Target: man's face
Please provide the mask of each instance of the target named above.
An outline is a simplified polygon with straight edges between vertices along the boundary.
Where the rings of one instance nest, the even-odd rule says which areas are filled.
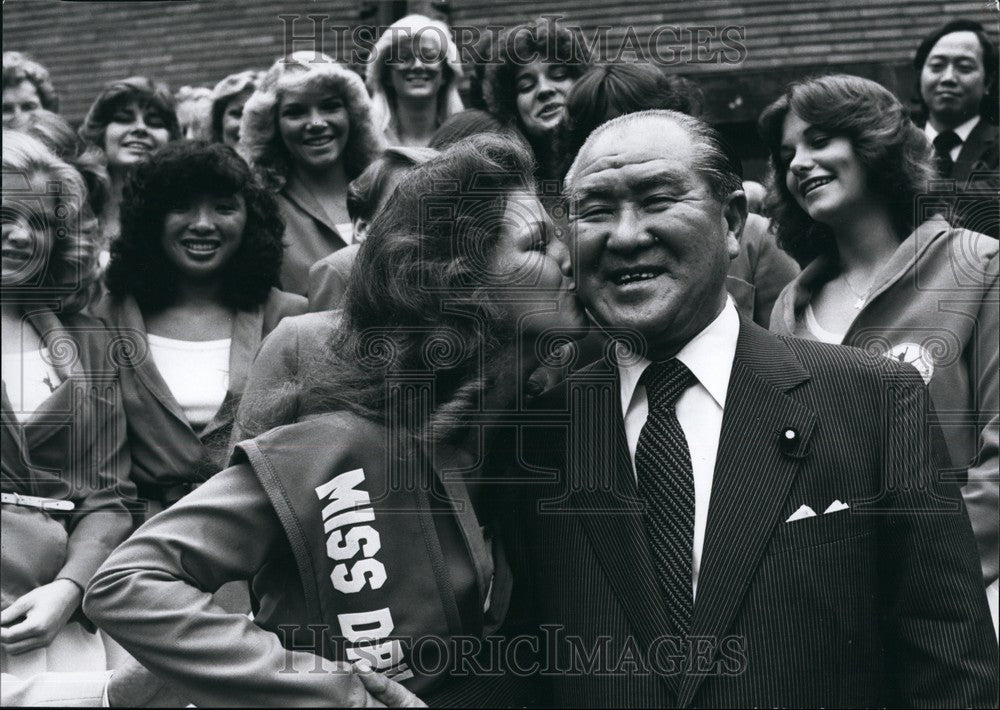
[[[639,123],[607,130],[582,154],[570,189],[574,270],[579,297],[599,324],[612,330],[632,328],[644,338],[652,360],[670,357],[717,316],[725,302],[725,279],[729,262],[739,251],[738,241],[746,216],[746,199],[740,190],[720,202],[696,167],[699,148],[683,128],[668,118],[648,118]]]
[[[931,50],[922,69],[920,79],[921,95],[928,108],[930,117],[938,129],[951,128],[961,124],[977,114],[986,89],[986,77],[981,46],[975,33],[968,31],[950,33],[942,37]]]

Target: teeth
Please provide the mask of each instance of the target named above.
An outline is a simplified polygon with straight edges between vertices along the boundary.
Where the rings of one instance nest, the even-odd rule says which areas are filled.
[[[184,242],[185,248],[191,251],[198,252],[211,252],[218,248],[219,245],[215,242]]]
[[[651,272],[642,272],[638,273],[633,273],[627,274],[617,277],[616,282],[620,285],[622,285],[634,282],[648,280],[656,277],[658,274]]]
[[[801,190],[803,195],[807,194],[820,186],[827,184],[832,182],[833,178],[829,177],[824,177],[811,180],[804,184]]]

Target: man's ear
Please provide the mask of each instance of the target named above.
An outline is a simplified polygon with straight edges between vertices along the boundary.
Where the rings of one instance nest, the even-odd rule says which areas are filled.
[[[740,249],[739,242],[747,221],[748,211],[748,203],[744,190],[735,190],[723,202],[723,215],[726,225],[727,235],[726,233],[727,249],[731,260],[738,255]]]

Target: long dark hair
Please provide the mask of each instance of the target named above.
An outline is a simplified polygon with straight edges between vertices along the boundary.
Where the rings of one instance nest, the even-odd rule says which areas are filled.
[[[789,112],[832,135],[848,138],[868,178],[869,189],[886,204],[890,212],[898,239],[903,239],[914,229],[916,196],[925,193],[934,174],[930,145],[923,132],[912,123],[905,108],[892,93],[874,81],[850,75],[832,75],[791,83],[783,96],[766,108],[759,119],[758,129],[770,152],[772,171],[767,203],[775,226],[778,244],[802,265],[824,253],[833,253],[835,242],[831,228],[812,219],[800,206],[786,186],[787,166],[780,155],[784,122]]]
[[[452,145],[444,154],[412,169],[374,221],[371,232],[358,252],[340,324],[322,361],[309,367],[300,381],[283,385],[277,393],[246,393],[259,401],[241,406],[242,428],[251,435],[302,415],[344,410],[383,424],[391,417],[392,383],[431,378],[434,396],[426,411],[414,411],[393,425],[422,441],[456,440],[464,430],[468,412],[475,408],[486,390],[514,369],[510,350],[515,328],[507,309],[490,294],[496,281],[489,268],[500,237],[509,192],[533,188],[531,156],[519,142],[502,136],[478,135]],[[281,412],[286,421],[261,420],[261,412]],[[298,412],[288,404],[299,400]]]
[[[580,77],[590,65],[590,58],[574,32],[549,17],[541,17],[532,22],[512,28],[500,36],[493,58],[495,63],[487,65],[483,85],[484,97],[489,111],[504,124],[516,128],[532,148],[537,165],[536,176],[548,178],[561,177],[562,159],[561,137],[558,131],[540,138],[531,136],[526,130],[517,109],[517,75],[519,68],[536,59],[547,64],[558,64],[565,67],[569,76],[575,79]]]
[[[251,310],[266,301],[272,287],[277,287],[283,251],[282,236],[284,228],[275,199],[232,148],[221,144],[198,141],[181,141],[164,146],[136,168],[125,185],[121,210],[121,235],[111,244],[111,259],[106,276],[108,289],[115,296],[133,295],[143,311],[157,311],[171,304],[176,296],[176,271],[164,254],[161,238],[166,213],[172,208],[187,204],[202,195],[241,195],[245,201],[247,217],[241,245],[221,273],[223,302],[236,310]]]

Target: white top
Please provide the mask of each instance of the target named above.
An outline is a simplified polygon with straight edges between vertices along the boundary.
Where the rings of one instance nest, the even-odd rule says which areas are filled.
[[[956,161],[963,145],[967,140],[970,133],[980,121],[980,115],[975,116],[952,130],[958,135],[962,142],[951,149],[950,154],[952,161]],[[926,136],[932,143],[939,133],[929,121],[925,124],[924,131]]]
[[[731,297],[718,317],[683,347],[676,356],[697,377],[697,382],[682,394],[676,403],[676,413],[690,450],[695,490],[695,505],[692,574],[693,594],[697,594],[697,586],[726,397],[739,333],[739,317]],[[651,363],[647,358],[634,364],[620,367],[621,399],[625,431],[634,473],[635,469],[635,454],[640,433],[648,417],[648,402],[644,385],[638,384],[642,373]]]
[[[805,310],[806,326],[812,335],[820,342],[832,344],[842,344],[847,331],[838,333],[824,329],[819,323],[817,319],[811,303],[807,303]]]
[[[17,353],[2,353],[2,376],[13,411],[19,421],[26,421],[55,390],[63,382],[52,364],[48,349],[43,349]]]
[[[177,340],[149,334],[148,340],[153,361],[161,376],[192,426],[199,427],[208,423],[220,408],[228,388],[231,339],[207,341],[195,341]]]

